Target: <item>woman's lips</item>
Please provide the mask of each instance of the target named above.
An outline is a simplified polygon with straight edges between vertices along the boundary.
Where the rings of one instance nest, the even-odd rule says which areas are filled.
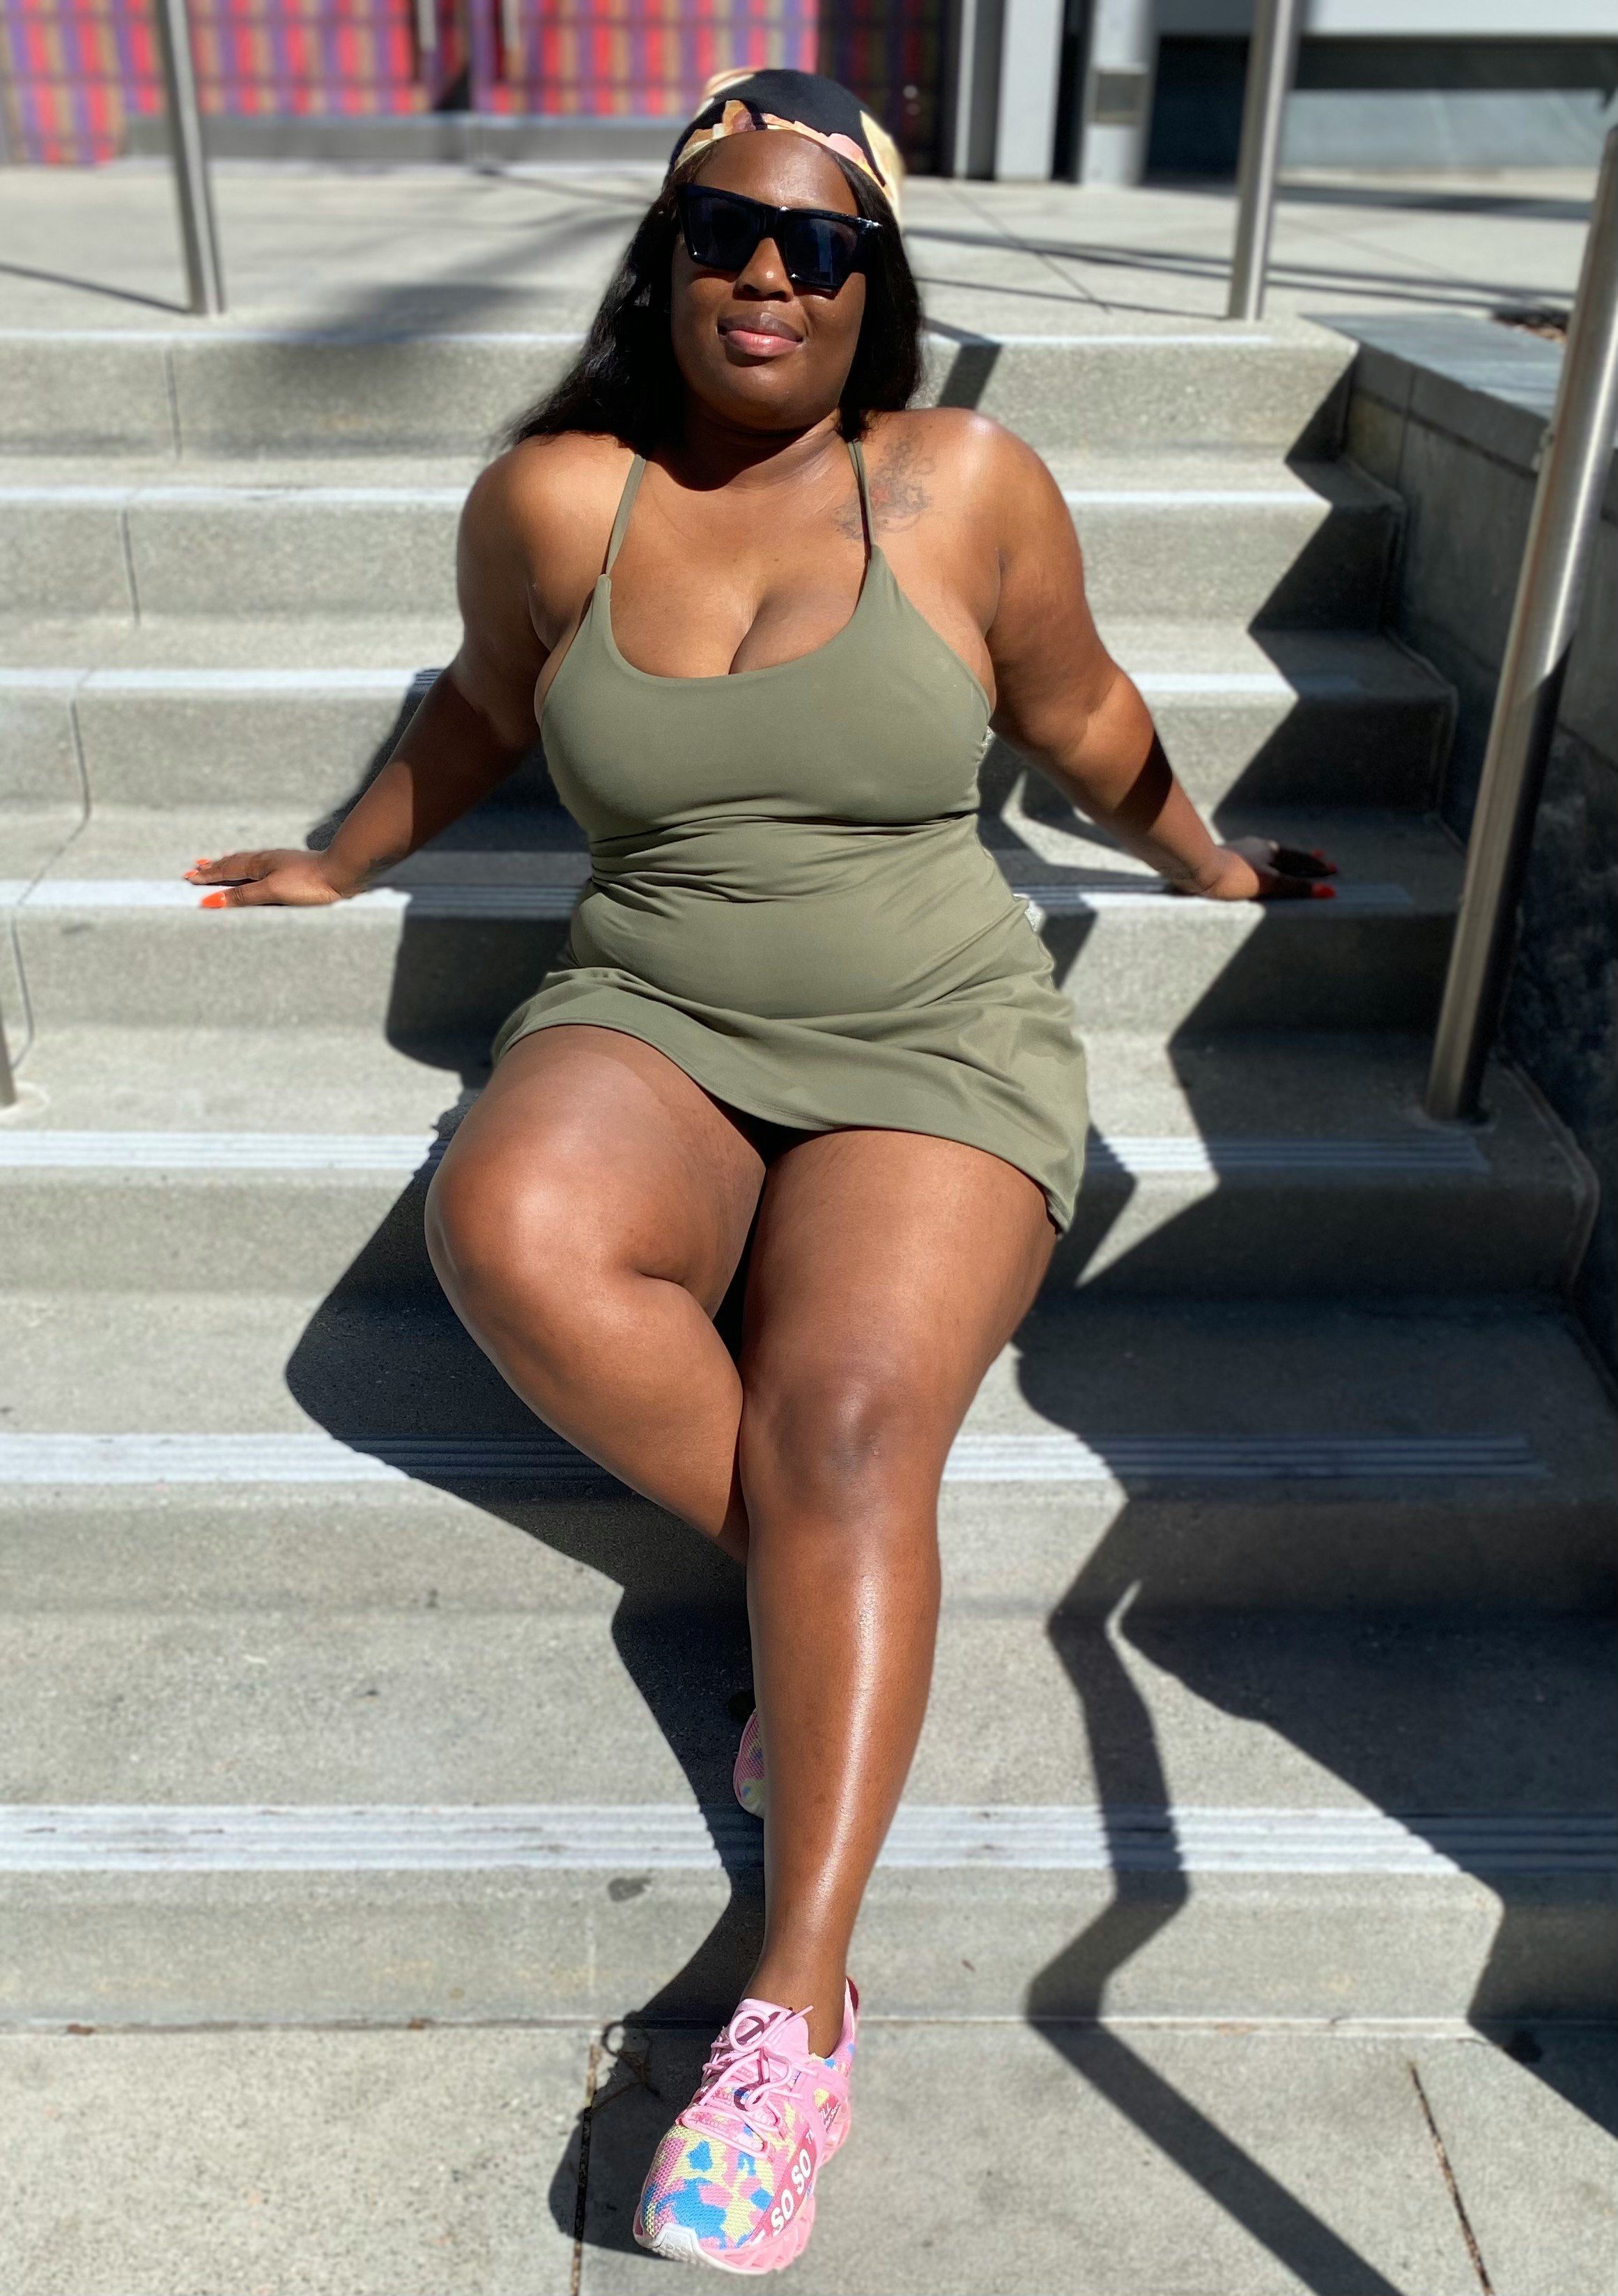
[[[750,359],[768,359],[781,357],[801,347],[801,338],[778,328],[730,321],[720,324],[721,338],[727,348],[733,347]]]

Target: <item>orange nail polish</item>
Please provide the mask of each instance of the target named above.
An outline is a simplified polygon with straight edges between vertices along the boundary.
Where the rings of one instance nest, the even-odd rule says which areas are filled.
[[[1329,885],[1316,882],[1311,888],[1311,898],[1329,900],[1335,898],[1335,889]]]
[[[205,909],[224,908],[229,906],[225,892],[215,892],[207,895],[201,900],[200,906]]]

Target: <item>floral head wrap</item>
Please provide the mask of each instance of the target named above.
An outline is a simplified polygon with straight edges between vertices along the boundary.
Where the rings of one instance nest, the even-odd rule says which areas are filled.
[[[826,77],[793,70],[743,70],[719,73],[706,84],[703,103],[678,139],[670,160],[671,168],[715,142],[735,134],[764,130],[787,130],[817,142],[859,169],[883,194],[897,218],[903,168],[895,144],[850,90]]]

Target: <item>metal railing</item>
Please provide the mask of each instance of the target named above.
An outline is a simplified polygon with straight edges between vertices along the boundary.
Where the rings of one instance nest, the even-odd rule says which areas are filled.
[[[171,149],[191,308],[200,316],[219,316],[225,309],[223,275],[197,94],[187,0],[157,0],[156,13],[165,85]]]
[[[1237,213],[1227,316],[1235,320],[1255,320],[1262,314],[1285,102],[1294,75],[1301,17],[1300,0],[1257,0],[1247,68],[1238,169]]]
[[[14,1106],[19,1099],[6,1043],[4,1015],[0,1013],[0,1111]]]
[[[1476,1115],[1483,1070],[1502,1007],[1515,944],[1517,914],[1571,649],[1614,455],[1618,414],[1618,128],[1606,139],[1553,415],[1542,447],[1536,491],[1469,841],[1461,904],[1435,1037],[1425,1107],[1435,1119],[1466,1119]]]

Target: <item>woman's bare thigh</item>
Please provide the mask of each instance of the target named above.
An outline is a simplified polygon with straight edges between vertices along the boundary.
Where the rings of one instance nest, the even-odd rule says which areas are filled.
[[[760,1203],[749,1274],[743,1357],[744,1482],[766,1467],[760,1444],[793,1472],[845,1457],[852,1466],[872,1450],[924,1476],[938,1468],[986,1370],[1030,1308],[1048,1265],[1055,1237],[1041,1190],[1022,1172],[991,1154],[954,1142],[894,1131],[848,1130],[818,1136],[788,1150],[770,1168]]]
[[[455,1136],[435,1179],[435,1226],[481,1262],[514,1264],[532,1244],[552,1262],[620,1264],[684,1286],[710,1315],[721,1301],[745,1245],[764,1173],[764,1163],[744,1130],[669,1057],[634,1037],[594,1026],[567,1023],[536,1031],[513,1044]]]
[[[738,1124],[661,1053],[622,1033],[569,1023],[533,1034],[513,1046],[445,1155],[427,1201],[427,1241],[434,1266],[455,1309],[513,1388],[541,1418],[620,1479],[741,1554],[746,1541],[735,1459],[742,1398],[735,1365],[711,1322],[744,1250],[764,1169],[763,1159]]]

